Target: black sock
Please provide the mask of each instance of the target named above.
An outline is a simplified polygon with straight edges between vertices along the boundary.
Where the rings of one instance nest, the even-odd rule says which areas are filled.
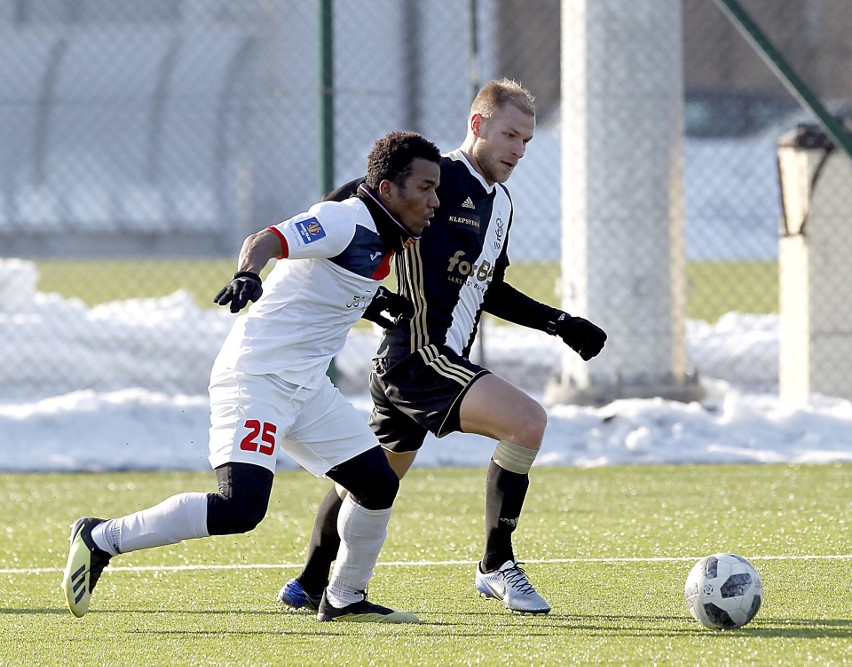
[[[336,557],[340,542],[337,526],[337,521],[342,501],[333,485],[321,502],[316,517],[304,567],[301,573],[297,578],[305,590],[312,595],[320,594],[328,584],[330,568]]]
[[[508,471],[491,461],[488,470],[486,482],[486,510],[485,514],[486,532],[486,542],[484,555],[482,561],[482,569],[486,572],[496,570],[508,560],[515,560],[512,545],[512,533],[515,529],[522,509],[529,483],[529,476]]]

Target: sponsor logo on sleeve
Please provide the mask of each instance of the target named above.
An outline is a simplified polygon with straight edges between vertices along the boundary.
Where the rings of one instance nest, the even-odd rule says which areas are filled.
[[[306,245],[325,237],[326,233],[318,220],[314,216],[306,219],[295,222],[294,227]]]

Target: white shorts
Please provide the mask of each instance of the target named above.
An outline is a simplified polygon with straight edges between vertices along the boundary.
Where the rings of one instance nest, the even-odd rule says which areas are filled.
[[[209,460],[213,469],[229,461],[256,464],[274,472],[279,452],[286,452],[302,467],[317,476],[322,476],[330,469],[379,444],[368,425],[366,417],[360,414],[328,379],[318,388],[310,389],[291,384],[274,375],[250,375],[233,371],[218,373],[214,371],[209,386],[211,417],[209,444]]]

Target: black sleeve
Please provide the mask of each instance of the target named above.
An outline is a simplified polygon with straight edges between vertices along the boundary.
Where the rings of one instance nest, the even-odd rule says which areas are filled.
[[[356,192],[359,185],[365,181],[365,176],[348,182],[331,191],[323,196],[322,201],[343,201],[355,195]]]
[[[548,330],[563,311],[539,302],[519,291],[506,282],[499,280],[495,280],[490,285],[483,304],[483,310],[495,316],[518,325],[551,333]]]

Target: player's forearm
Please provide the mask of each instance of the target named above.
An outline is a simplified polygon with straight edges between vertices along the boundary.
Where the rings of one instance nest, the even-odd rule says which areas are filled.
[[[506,282],[498,282],[490,287],[483,307],[484,311],[515,324],[543,331],[548,331],[549,327],[562,311],[537,301],[519,291]]]
[[[282,246],[279,237],[274,233],[266,229],[249,236],[244,241],[239,255],[237,272],[250,272],[258,274],[272,258],[276,258],[282,256]]]

